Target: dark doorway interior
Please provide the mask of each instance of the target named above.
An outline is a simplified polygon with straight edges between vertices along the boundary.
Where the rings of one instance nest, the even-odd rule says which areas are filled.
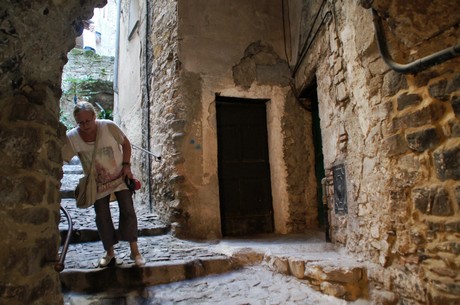
[[[324,159],[322,151],[322,142],[319,113],[317,91],[317,83],[315,78],[310,85],[301,94],[300,98],[308,101],[308,107],[311,112],[312,118],[312,132],[314,148],[315,162],[315,173],[317,185],[317,191],[318,222],[320,227],[325,230],[326,237],[326,241],[330,241],[329,230],[328,215],[327,206],[323,204],[322,200],[323,196],[323,193],[321,181],[325,176],[324,163]]]
[[[266,100],[239,99],[217,96],[216,101],[216,109],[218,140],[218,165],[222,234],[226,236],[249,235],[273,232],[273,215],[268,148],[266,109]]]

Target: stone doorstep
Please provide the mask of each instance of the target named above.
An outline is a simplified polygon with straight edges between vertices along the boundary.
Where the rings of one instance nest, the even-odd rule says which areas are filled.
[[[314,289],[329,295],[349,301],[354,301],[360,298],[367,298],[369,294],[368,290],[367,275],[367,271],[365,267],[357,263],[348,263],[317,259],[306,259],[291,257],[272,255],[265,255],[263,263],[272,271],[288,275],[294,276],[300,280],[305,281]]]
[[[64,165],[63,168],[63,174],[66,175],[68,174],[73,175],[81,175],[83,174],[83,170],[81,165]]]
[[[200,259],[186,262],[186,261],[165,262],[148,264],[142,267],[138,267],[133,265],[124,265],[117,267],[100,268],[91,270],[75,269],[68,269],[61,272],[60,277],[63,291],[94,293],[112,291],[125,291],[150,286],[169,283],[191,279],[208,275],[225,273],[240,268],[240,264],[234,262],[231,258],[225,257],[215,257],[213,258]]]

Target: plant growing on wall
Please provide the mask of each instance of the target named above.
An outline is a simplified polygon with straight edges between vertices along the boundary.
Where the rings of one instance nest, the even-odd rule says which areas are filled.
[[[69,52],[68,57],[69,60],[64,71],[62,83],[62,95],[60,103],[61,112],[60,116],[60,120],[68,129],[75,126],[75,122],[72,115],[73,107],[78,101],[87,101],[96,106],[98,118],[113,119],[111,108],[113,107],[113,82],[112,77],[113,59],[80,49],[74,48]],[[103,104],[103,109],[101,105],[97,105],[98,103]]]
[[[91,77],[79,78],[71,77],[64,80],[64,83],[68,89],[64,91],[63,95],[68,96],[72,96],[75,103],[77,102],[78,98],[88,98],[98,93],[92,90],[95,84],[99,82]]]
[[[112,110],[105,110],[97,101],[96,104],[99,107],[100,111],[97,116],[100,119],[104,119],[113,120],[113,115]]]

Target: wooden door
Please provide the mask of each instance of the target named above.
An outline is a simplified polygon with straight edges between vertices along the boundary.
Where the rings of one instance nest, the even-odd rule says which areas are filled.
[[[268,151],[266,109],[266,101],[226,98],[220,97],[216,99],[217,115],[218,147],[219,186],[222,229],[223,236],[256,234],[273,232],[273,212]]]

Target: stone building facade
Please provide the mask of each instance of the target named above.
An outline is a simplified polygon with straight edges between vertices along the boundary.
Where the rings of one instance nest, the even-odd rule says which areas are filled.
[[[458,27],[459,6],[450,1],[336,1],[280,1],[273,5],[261,0],[247,1],[162,1],[153,1],[150,7],[140,5],[138,37],[121,38],[122,56],[129,67],[140,60],[142,85],[119,91],[119,106],[130,110],[120,114],[120,120],[132,125],[132,111],[143,113],[136,120],[143,123],[143,145],[162,154],[162,162],[149,162],[151,167],[144,178],[150,181],[150,195],[156,211],[171,223],[174,234],[181,237],[211,239],[225,236],[220,165],[219,101],[265,101],[273,225],[273,233],[301,233],[311,229],[326,228],[329,239],[372,264],[368,276],[380,288],[396,293],[404,304],[453,304],[459,301],[459,156],[460,152],[459,121],[460,60],[458,56]],[[450,55],[431,62],[432,54],[446,49]],[[321,206],[321,175],[328,208]],[[128,96],[136,96],[139,107],[132,109]],[[383,30],[381,37],[380,53],[376,30]],[[128,10],[123,10],[122,20],[128,20]],[[323,163],[323,173],[314,166]]]
[[[377,45],[371,8],[381,17],[391,57],[398,63],[409,63],[451,47],[451,54],[458,55],[458,24],[459,8],[454,1],[339,0],[335,1],[278,1],[276,6],[261,0],[246,1],[158,0],[157,1],[121,1],[120,47],[117,94],[114,109],[133,142],[162,155],[161,163],[138,153],[133,157],[145,182],[144,201],[152,201],[155,210],[172,224],[173,231],[178,237],[211,239],[222,237],[219,140],[222,127],[218,120],[220,105],[253,103],[265,106],[273,232],[283,234],[298,233],[328,225],[330,239],[370,263],[367,276],[373,285],[398,296],[400,304],[455,304],[459,302],[460,155],[459,106],[460,58],[442,59],[434,65],[405,73],[396,72],[385,63]],[[7,304],[62,304],[58,274],[54,269],[59,241],[59,181],[62,176],[60,151],[64,129],[59,123],[59,103],[61,78],[68,52],[74,45],[78,20],[90,19],[94,7],[105,6],[105,0],[62,1],[61,0],[5,1],[0,8],[0,72],[0,206],[1,266],[0,287],[1,301]],[[327,222],[323,222],[319,195],[321,176],[314,168],[322,160],[324,165]],[[318,123],[320,134],[313,133]]]

